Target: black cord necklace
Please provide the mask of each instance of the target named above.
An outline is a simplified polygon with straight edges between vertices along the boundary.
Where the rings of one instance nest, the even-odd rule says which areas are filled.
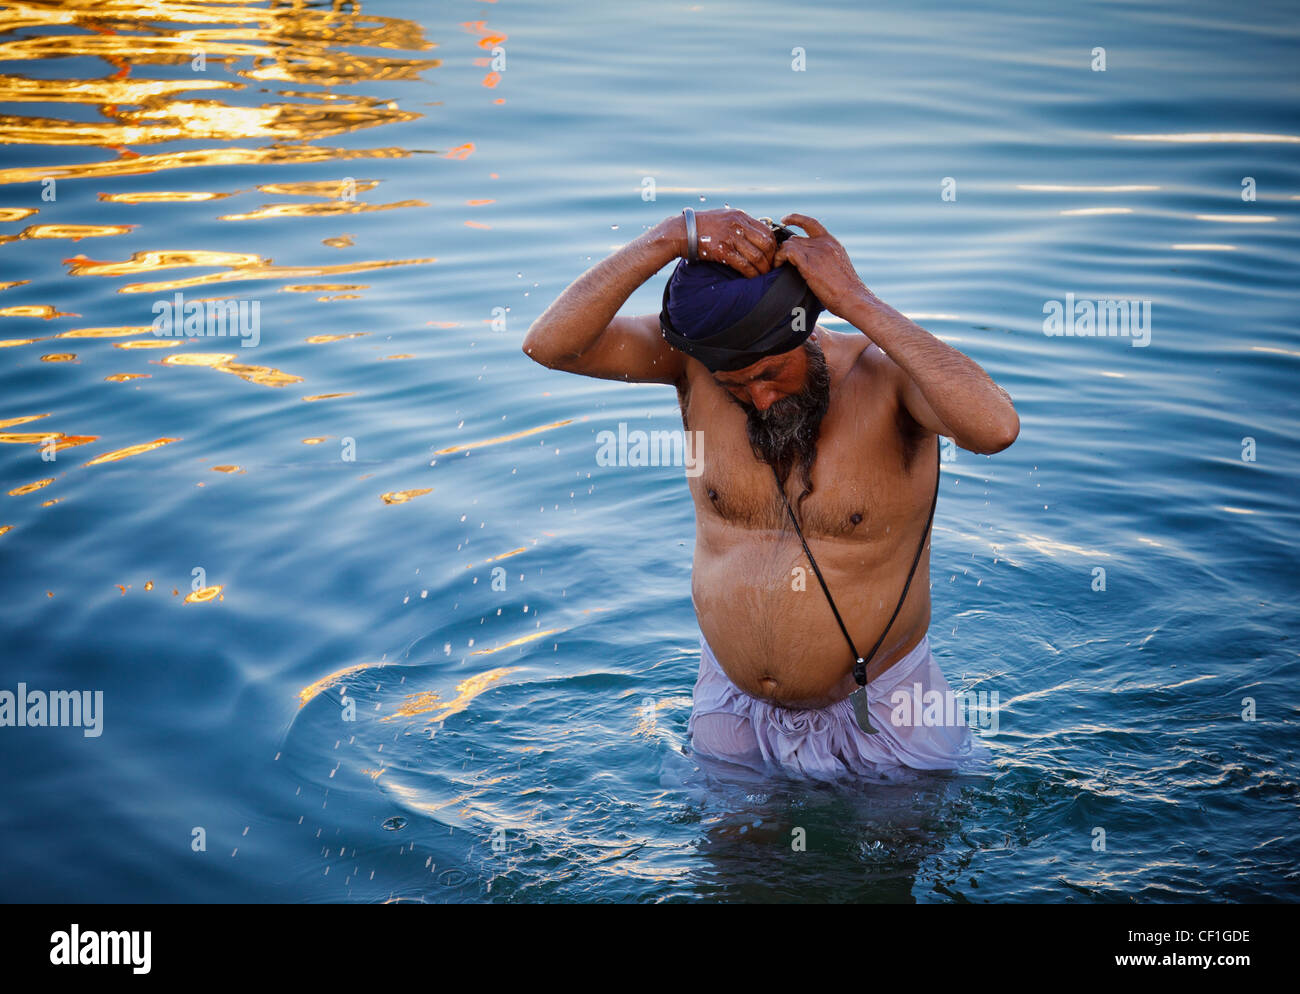
[[[864,732],[876,734],[880,731],[871,725],[868,708],[866,670],[892,627],[905,601],[925,545],[926,538],[930,531],[937,505],[940,477],[939,450],[936,438],[936,476],[935,489],[926,526],[923,530],[912,565],[899,600],[889,621],[869,653],[864,657],[860,655],[834,602],[826,582],[804,538],[797,518],[789,502],[775,466],[771,466],[781,498],[811,566],[822,588],[836,620],[855,659],[853,675],[860,688],[850,695],[857,721]]]

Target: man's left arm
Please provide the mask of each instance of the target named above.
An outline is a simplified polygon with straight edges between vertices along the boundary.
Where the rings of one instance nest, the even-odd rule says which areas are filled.
[[[774,261],[793,263],[825,307],[863,332],[902,370],[901,401],[911,417],[927,430],[952,438],[957,445],[972,452],[988,454],[1000,451],[1012,444],[1019,434],[1019,419],[1010,398],[976,362],[940,340],[874,295],[861,281],[841,244],[814,218],[792,213],[781,221],[802,228],[809,237],[791,237],[783,243]]]

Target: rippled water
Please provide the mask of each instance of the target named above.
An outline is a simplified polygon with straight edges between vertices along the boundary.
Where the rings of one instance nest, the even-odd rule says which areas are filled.
[[[1102,901],[1296,899],[1297,881],[1297,331],[1297,19],[1294,4],[1112,3],[1072,7],[725,3],[659,8],[539,3],[296,5],[15,0],[0,8],[0,468],[0,688],[102,689],[104,730],[0,728],[0,897],[10,900],[621,900]],[[933,541],[933,644],[953,684],[1001,694],[995,773],[825,786],[718,778],[682,753],[699,648],[689,589],[694,522],[681,469],[599,467],[594,437],[603,429],[680,427],[671,389],[587,380],[541,369],[518,351],[527,324],[585,267],[682,205],[729,203],[757,214],[813,213],[842,239],[872,289],[983,364],[1017,401],[1023,434],[1010,451],[946,462]],[[1046,300],[1151,300],[1151,343],[1043,334]],[[176,295],[258,305],[260,340],[156,338],[154,306]],[[633,313],[658,310],[659,278],[628,304]],[[808,852],[791,852],[792,828],[807,830]]]

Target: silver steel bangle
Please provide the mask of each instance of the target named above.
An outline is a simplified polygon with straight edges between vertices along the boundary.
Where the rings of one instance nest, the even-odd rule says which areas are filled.
[[[698,262],[698,235],[694,210],[688,207],[683,209],[682,213],[685,219],[687,235],[687,257],[690,262]]]

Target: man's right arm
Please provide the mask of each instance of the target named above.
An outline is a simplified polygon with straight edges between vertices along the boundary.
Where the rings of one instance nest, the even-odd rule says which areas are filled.
[[[523,352],[544,366],[589,376],[635,382],[679,384],[685,374],[686,355],[670,346],[662,337],[657,314],[623,317],[616,314],[634,291],[672,260],[687,255],[685,219],[679,215],[665,220],[593,267],[571,284],[532,325],[522,345]],[[722,262],[749,276],[769,271],[776,244],[767,227],[739,210],[725,209],[697,213],[701,258]]]

